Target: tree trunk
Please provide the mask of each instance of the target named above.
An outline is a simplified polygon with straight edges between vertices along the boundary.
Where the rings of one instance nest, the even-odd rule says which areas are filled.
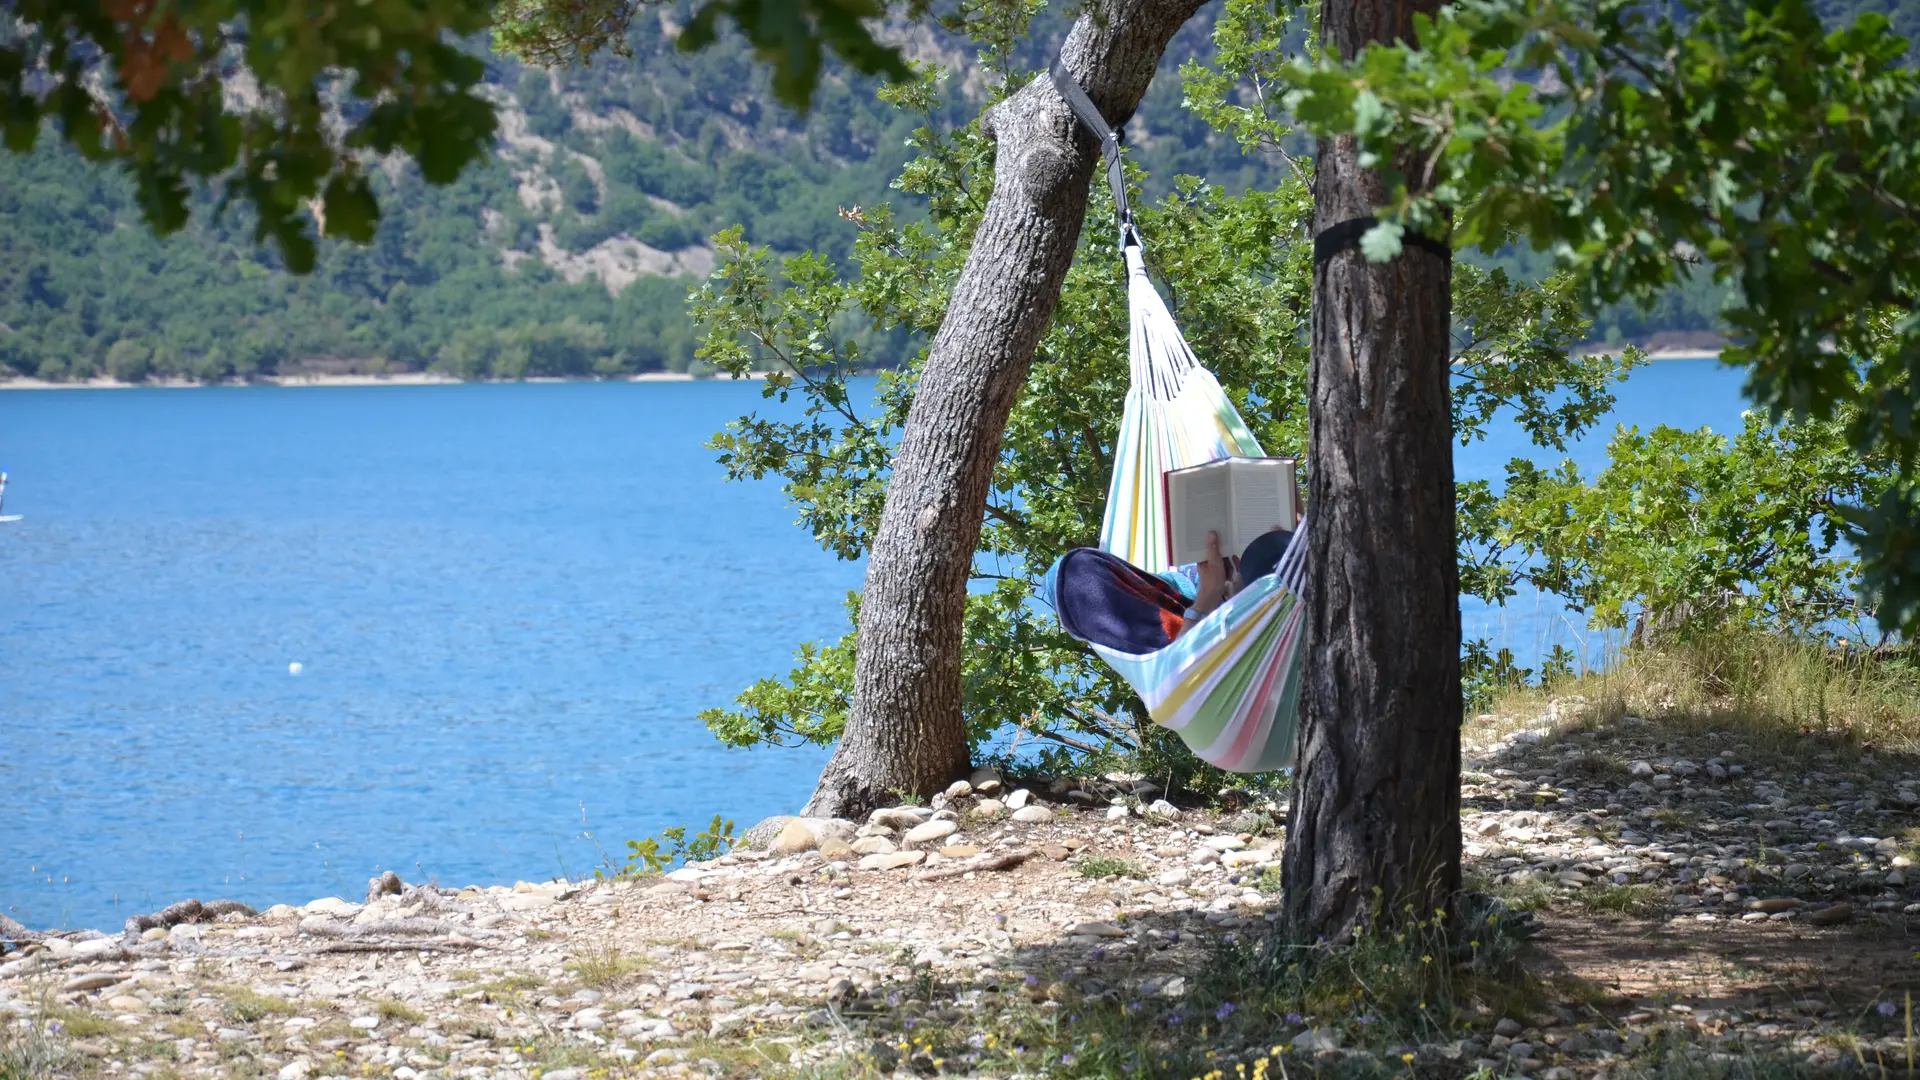
[[[967,582],[1004,426],[1051,315],[1078,241],[1097,147],[1044,75],[987,113],[987,133],[997,141],[994,189],[925,366],[894,463],[890,487],[870,556],[859,624],[854,698],[845,734],[804,813],[856,815],[908,793],[929,794],[965,772],[970,760],[961,709],[960,655]],[[1123,122],[1138,107],[1170,39],[1204,0],[1110,0],[1093,5],[1077,20],[1061,51],[1066,65],[1110,122]]]
[[[1308,639],[1301,747],[1283,868],[1285,918],[1295,941],[1343,940],[1373,919],[1425,918],[1450,905],[1459,883],[1460,637],[1449,384],[1450,268],[1443,256],[1409,243],[1393,261],[1374,265],[1353,245],[1317,265],[1311,330]],[[1351,137],[1321,140],[1315,170],[1316,232],[1372,213],[1387,200],[1379,175],[1360,166]],[[1438,0],[1326,0],[1322,10],[1324,43],[1349,59],[1371,41],[1413,38],[1412,15],[1437,10]]]

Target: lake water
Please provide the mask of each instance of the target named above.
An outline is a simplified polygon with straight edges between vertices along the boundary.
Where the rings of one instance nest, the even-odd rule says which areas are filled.
[[[0,909],[33,926],[107,926],[188,896],[296,903],[331,893],[357,899],[381,869],[458,885],[584,874],[623,852],[624,841],[724,812],[745,824],[800,805],[826,755],[815,749],[732,752],[717,746],[695,716],[760,677],[785,671],[796,643],[840,634],[845,592],[859,584],[860,566],[834,561],[797,528],[774,483],[729,484],[701,442],[728,419],[760,405],[757,386],[725,382],[0,393],[0,465],[14,474],[5,509],[26,519],[0,527]],[[1736,427],[1738,374],[1703,361],[1668,361],[1641,372],[1622,390],[1619,420]],[[1550,604],[1527,598],[1502,611],[1467,610],[1467,628],[1530,657],[1551,642],[1579,642],[1578,625]],[[1462,476],[1492,475],[1525,446],[1508,436],[1458,451]],[[1589,468],[1604,458],[1598,438],[1574,453]]]

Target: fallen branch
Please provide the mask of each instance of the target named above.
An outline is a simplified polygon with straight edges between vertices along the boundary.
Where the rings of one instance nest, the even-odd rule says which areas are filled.
[[[1017,867],[1036,854],[1028,848],[996,854],[984,854],[976,856],[959,865],[924,871],[912,875],[911,880],[917,882],[937,881],[962,876],[969,873],[985,871],[1006,871]]]
[[[388,942],[343,941],[327,943],[311,951],[319,953],[355,953],[433,951],[449,951],[475,948],[479,946],[479,942]]]

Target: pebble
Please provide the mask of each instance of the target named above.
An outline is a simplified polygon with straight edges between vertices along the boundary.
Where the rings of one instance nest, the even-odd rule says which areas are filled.
[[[917,864],[925,858],[925,852],[917,850],[867,855],[861,859],[859,865],[862,870],[888,870],[897,869]]]
[[[768,849],[776,856],[799,854],[814,849],[819,844],[813,832],[802,820],[796,818],[787,822]]]
[[[1002,776],[996,769],[989,767],[974,769],[969,778],[969,782],[974,792],[986,796],[997,795],[1005,783]]]
[[[127,979],[127,975],[117,973],[98,972],[79,975],[69,979],[61,984],[60,989],[61,993],[88,991],[113,986]]]
[[[1814,926],[1830,926],[1845,923],[1853,917],[1853,907],[1846,903],[1838,903],[1813,912],[1805,920]]]
[[[905,807],[875,809],[869,818],[869,823],[893,829],[910,829],[931,816],[932,811],[924,808]]]
[[[890,854],[897,850],[896,845],[889,839],[879,836],[870,836],[855,841],[851,846],[851,850],[861,855]]]
[[[1005,799],[1005,804],[1009,810],[1016,811],[1026,807],[1031,797],[1030,791],[1023,788],[1015,791]]]
[[[972,793],[972,786],[968,780],[956,780],[942,793],[950,801],[970,797]]]
[[[1299,1033],[1290,1042],[1294,1049],[1309,1053],[1317,1053],[1337,1051],[1341,1045],[1341,1035],[1336,1029],[1323,1027],[1313,1027]]]
[[[902,839],[902,845],[910,847],[929,844],[946,838],[958,831],[958,824],[950,820],[932,820],[916,826],[909,830]]]
[[[1015,810],[1011,819],[1018,822],[1033,824],[1049,822],[1055,819],[1055,813],[1046,807],[1036,805],[1027,805]]]

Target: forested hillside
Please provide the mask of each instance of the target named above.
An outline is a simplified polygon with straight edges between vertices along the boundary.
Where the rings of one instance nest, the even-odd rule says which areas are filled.
[[[378,180],[385,217],[371,246],[326,242],[314,274],[290,276],[239,213],[214,214],[217,193],[206,193],[187,232],[161,241],[146,230],[123,177],[90,164],[49,137],[30,157],[0,153],[0,369],[55,379],[170,374],[207,380],[272,372],[436,369],[463,376],[580,375],[685,369],[693,362],[693,330],[683,311],[685,292],[713,263],[706,237],[729,224],[744,224],[748,240],[784,250],[843,254],[854,236],[839,209],[902,198],[888,187],[907,155],[906,138],[921,123],[957,127],[976,115],[987,81],[966,44],[924,29],[913,32],[909,53],[952,70],[945,116],[910,116],[877,99],[872,81],[830,76],[811,114],[802,118],[772,103],[764,71],[736,41],[686,56],[671,47],[676,9],[650,9],[631,31],[632,59],[606,57],[590,68],[550,73],[492,57],[489,81],[502,110],[502,137],[492,161],[445,188],[426,186],[410,166],[395,161]],[[1229,192],[1260,182],[1273,164],[1251,158],[1182,108],[1178,65],[1209,52],[1210,14],[1203,14],[1179,36],[1130,135],[1131,153],[1161,190],[1179,173],[1202,175]],[[1602,312],[1596,338],[1644,340],[1660,330],[1713,330],[1720,293],[1706,282],[1655,310]],[[1041,64],[1066,23],[1057,14],[1040,19],[1022,62]],[[1917,18],[1901,5],[1890,12],[1902,28]],[[1831,16],[1851,15],[1854,6],[1835,2]]]
[[[128,184],[47,138],[31,156],[0,154],[0,362],[13,372],[57,379],[165,374],[207,379],[277,372],[438,369],[462,376],[583,375],[686,369],[693,361],[693,330],[683,311],[686,292],[713,264],[706,237],[739,222],[750,240],[783,250],[844,254],[855,232],[838,211],[902,197],[890,189],[917,125],[963,125],[976,115],[986,87],[969,48],[926,29],[914,32],[908,52],[954,71],[945,116],[908,115],[877,99],[873,81],[829,76],[810,115],[801,117],[772,103],[764,71],[737,42],[685,56],[672,48],[673,8],[635,21],[632,59],[606,57],[590,68],[550,73],[493,57],[488,79],[502,108],[502,137],[493,160],[447,187],[431,187],[398,161],[378,179],[384,218],[371,246],[325,242],[314,274],[288,275],[238,213],[213,214],[217,194],[207,194],[186,233],[158,240],[143,225]],[[1260,166],[1181,109],[1177,65],[1208,47],[1206,24],[1186,30],[1134,132],[1136,153],[1162,185],[1180,170],[1242,186],[1257,180]],[[1041,20],[1032,49],[1050,48],[1065,20]]]

